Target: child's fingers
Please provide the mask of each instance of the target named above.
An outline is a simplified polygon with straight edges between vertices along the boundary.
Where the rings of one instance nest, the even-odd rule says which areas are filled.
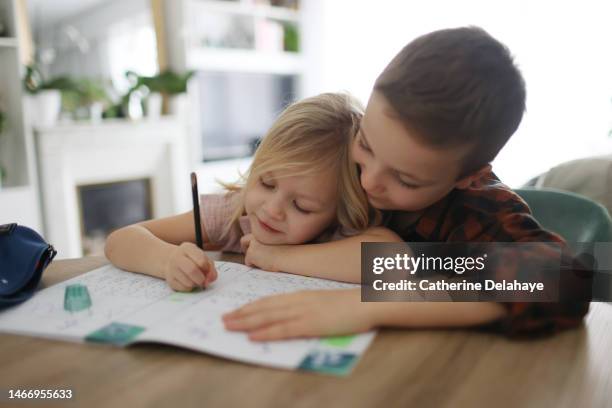
[[[229,318],[224,318],[225,329],[237,331],[248,331],[257,329],[289,320],[296,317],[296,313],[290,309],[276,309],[274,310],[270,310],[263,312],[233,319]]]
[[[185,273],[181,271],[177,271],[177,272],[173,277],[176,281],[180,283],[182,286],[188,290],[191,290],[194,286],[198,286],[193,282],[192,282],[190,278],[184,274]]]
[[[185,246],[185,251],[184,251],[188,258],[190,258],[201,270],[206,270],[207,266],[209,262],[209,258],[206,255],[203,250],[192,244],[190,244]]]
[[[218,274],[214,261],[213,261],[209,259],[209,266],[208,271],[206,275],[205,284],[206,286],[211,283],[215,281],[218,277]]]
[[[191,259],[185,257],[179,261],[178,267],[183,276],[188,279],[189,283],[193,286],[200,286],[204,285],[205,280],[205,276],[204,274],[197,265],[195,265]]]
[[[301,321],[296,319],[282,322],[253,331],[249,333],[249,339],[255,341],[269,341],[300,337],[306,337],[310,336],[305,326]]]
[[[217,272],[213,262],[201,249],[196,246],[189,246],[186,251],[186,255],[191,259],[204,275],[204,278],[199,285],[205,285],[214,281],[217,277]]]
[[[170,286],[173,290],[177,291],[186,292],[191,290],[192,289],[186,286],[176,279],[176,278],[173,277],[168,280],[169,287]]]
[[[252,302],[224,315],[224,318],[232,319],[244,317],[249,315],[263,312],[267,310],[279,308],[280,309],[287,308],[295,302],[292,302],[293,294],[287,294],[285,295],[281,295],[269,296]]]
[[[201,273],[189,260],[184,260],[179,262],[172,276],[182,284],[192,289],[195,286],[201,286],[197,281],[197,279],[190,276],[190,273],[195,275],[199,274],[202,281],[204,279]],[[192,268],[196,271],[189,272],[189,268]]]

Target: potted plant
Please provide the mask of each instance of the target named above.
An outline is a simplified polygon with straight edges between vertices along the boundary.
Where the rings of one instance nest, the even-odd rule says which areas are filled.
[[[77,118],[82,117],[88,117],[93,121],[98,121],[102,119],[102,114],[106,106],[110,105],[110,99],[101,80],[86,78],[73,80],[70,87],[62,90],[62,103],[65,110],[74,113]]]
[[[173,95],[187,92],[187,85],[190,78],[194,75],[194,71],[188,71],[183,74],[178,74],[172,71],[168,70],[157,75],[149,77],[147,76],[141,76],[132,71],[128,71],[126,74],[134,84],[132,90],[140,87],[144,85],[148,88],[151,93],[156,92],[164,94]]]
[[[29,101],[32,117],[38,125],[47,126],[51,126],[55,124],[59,116],[61,109],[61,89],[69,89],[74,86],[73,82],[67,77],[58,77],[49,81],[45,81],[39,69],[35,65],[26,66],[26,74],[24,80],[24,85],[26,90],[31,96]]]
[[[128,94],[146,87],[148,91],[148,95],[149,101],[147,110],[151,112],[153,111],[151,105],[157,104],[159,97],[155,95],[160,95],[169,98],[169,113],[174,114],[180,114],[184,112],[186,101],[187,84],[195,72],[191,70],[181,74],[168,70],[154,76],[141,76],[132,71],[126,72],[126,76],[130,79],[133,85]],[[156,102],[151,104],[151,97]],[[153,113],[153,117],[157,114]]]

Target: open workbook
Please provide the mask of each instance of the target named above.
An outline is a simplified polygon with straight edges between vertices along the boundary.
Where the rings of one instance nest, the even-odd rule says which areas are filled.
[[[349,373],[374,337],[374,332],[351,336],[267,342],[251,342],[244,333],[226,331],[221,320],[223,314],[260,297],[301,290],[347,289],[356,285],[281,273],[268,272],[231,262],[215,262],[220,278],[205,290],[187,293],[175,292],[162,280],[148,276],[124,271],[108,265],[39,291],[27,302],[0,313],[0,332],[51,338],[70,341],[104,343],[119,346],[125,346],[141,342],[155,342],[173,345],[239,361],[286,369],[296,369],[342,375]]]

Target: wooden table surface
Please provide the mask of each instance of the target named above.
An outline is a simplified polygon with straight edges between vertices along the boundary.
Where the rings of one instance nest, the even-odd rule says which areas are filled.
[[[89,344],[80,344],[2,334],[0,340],[0,406],[124,407],[214,407],[218,406],[279,407],[409,407],[497,407],[510,406],[533,407],[567,407],[612,406],[612,306],[605,303],[593,303],[584,327],[541,340],[511,341],[499,336],[461,330],[382,330],[349,377],[339,378],[311,373],[286,371],[248,365],[174,347],[150,344],[138,345],[123,349]],[[42,279],[46,287],[108,263],[103,257],[54,261]],[[9,402],[6,398],[9,389],[71,389],[74,395],[73,401]],[[212,254],[215,259],[240,261],[240,257]]]

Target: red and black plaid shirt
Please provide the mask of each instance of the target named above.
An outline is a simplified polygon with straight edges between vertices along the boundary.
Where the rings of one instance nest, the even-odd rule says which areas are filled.
[[[438,202],[419,212],[418,218],[414,213],[395,211],[384,212],[384,224],[399,235],[405,242],[558,242],[565,245],[564,241],[559,235],[543,229],[533,217],[526,203],[514,192],[501,181],[491,172],[481,183],[465,190],[454,190]],[[505,333],[510,336],[550,334],[560,330],[579,326],[589,309],[589,302],[574,302],[551,303],[533,302],[500,303],[508,310],[507,317],[486,327]],[[508,277],[508,270],[504,267],[503,275]]]

